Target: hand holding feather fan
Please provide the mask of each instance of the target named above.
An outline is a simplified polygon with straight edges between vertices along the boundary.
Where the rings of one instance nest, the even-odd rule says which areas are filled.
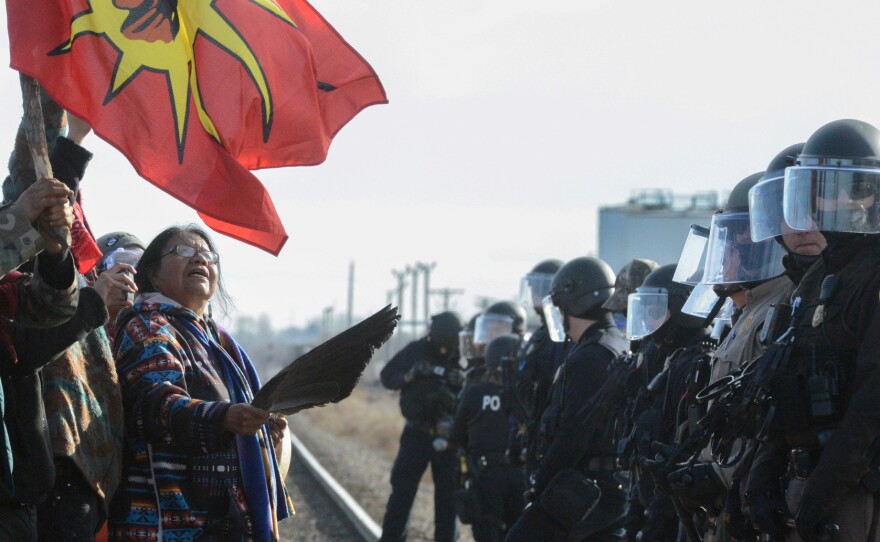
[[[388,306],[363,321],[335,336],[298,358],[268,381],[258,392],[251,405],[273,413],[292,414],[312,407],[339,402],[350,395],[374,353],[392,334],[400,318],[396,307]]]

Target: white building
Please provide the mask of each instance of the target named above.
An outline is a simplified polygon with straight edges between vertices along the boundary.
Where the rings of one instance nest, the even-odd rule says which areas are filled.
[[[698,224],[708,228],[712,216],[719,207],[719,193],[707,192],[690,195],[675,195],[670,191],[656,189],[639,192],[622,205],[601,207],[599,211],[598,244],[598,255],[617,272],[629,261],[635,258],[647,258],[664,265],[677,262],[691,224]]]

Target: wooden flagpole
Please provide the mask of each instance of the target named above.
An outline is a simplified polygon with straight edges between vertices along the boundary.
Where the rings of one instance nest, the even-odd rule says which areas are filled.
[[[49,158],[48,147],[45,134],[44,121],[41,104],[40,85],[36,80],[24,73],[20,73],[20,79],[22,91],[25,122],[25,133],[36,174],[36,179],[47,178],[54,178]],[[72,242],[70,230],[66,228],[49,228],[49,231],[54,231],[53,240],[62,244],[65,249],[70,247]]]

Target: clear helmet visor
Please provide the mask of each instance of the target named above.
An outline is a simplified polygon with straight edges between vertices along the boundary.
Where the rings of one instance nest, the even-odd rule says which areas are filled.
[[[749,190],[749,205],[751,240],[757,242],[790,233],[790,229],[786,228],[783,216],[783,200],[784,178],[781,176],[759,182]]]
[[[696,225],[692,225],[688,234],[673,277],[673,281],[684,284],[695,285],[700,284],[703,274],[705,265],[706,246],[708,242],[709,233],[709,229]]]
[[[697,284],[694,288],[685,302],[682,307],[681,312],[687,314],[704,318],[708,316],[717,302],[719,298],[715,293],[711,285],[703,284]]]
[[[547,273],[529,273],[521,280],[519,300],[521,305],[526,308],[541,307],[543,298],[549,293],[554,275]]]
[[[478,316],[475,323],[475,329],[473,339],[474,344],[483,346],[487,345],[494,339],[503,335],[511,334],[513,331],[513,320],[511,317],[498,314],[489,313]]]
[[[715,293],[711,285],[704,284],[700,284],[695,287],[682,307],[681,312],[690,315],[705,318],[709,315],[717,303],[719,298]],[[735,309],[735,305],[729,297],[722,307],[719,313],[719,317],[724,314],[731,315]]]
[[[637,292],[629,295],[628,302],[626,337],[631,340],[637,340],[645,337],[657,331],[670,317],[668,309],[668,295],[664,289],[656,292]]]
[[[783,205],[785,222],[794,230],[840,232],[871,234],[880,233],[880,170],[867,168],[839,168],[818,166],[788,167],[785,172],[784,201]]]
[[[783,247],[773,239],[753,243],[751,238],[749,212],[744,212],[714,214],[711,224],[704,271],[702,283],[710,284],[733,284],[765,280],[781,275],[784,271],[782,260],[784,253]]]
[[[460,355],[465,359],[473,359],[477,357],[473,339],[474,335],[473,331],[461,331],[458,335]]]
[[[554,304],[550,295],[543,297],[542,303],[543,311],[550,338],[554,342],[565,342],[566,334],[564,323],[564,318],[559,308]]]

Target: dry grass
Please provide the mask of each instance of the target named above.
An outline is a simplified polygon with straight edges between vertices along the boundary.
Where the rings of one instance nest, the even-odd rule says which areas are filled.
[[[305,411],[299,414],[309,422],[332,434],[352,440],[372,449],[379,451],[390,460],[394,459],[397,453],[400,435],[403,429],[404,421],[398,406],[398,394],[390,392],[375,384],[366,384],[362,382],[353,392],[351,396],[339,403]]]

